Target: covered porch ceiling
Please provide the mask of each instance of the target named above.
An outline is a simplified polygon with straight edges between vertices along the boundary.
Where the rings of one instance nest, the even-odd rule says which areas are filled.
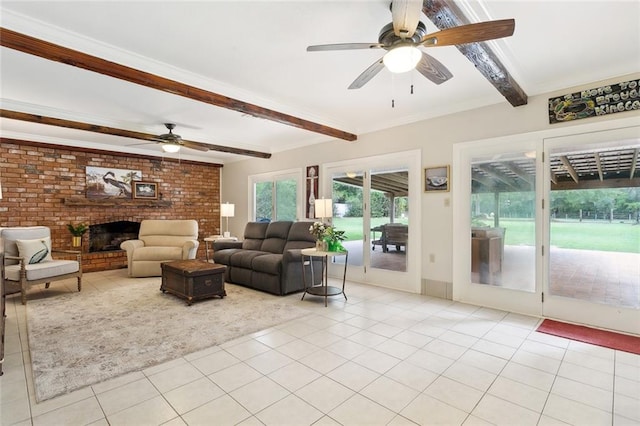
[[[560,153],[549,156],[550,170],[551,190],[591,189],[602,188],[635,187],[640,186],[640,179],[638,169],[638,162],[639,148],[632,146],[623,148],[594,150],[571,153]],[[517,159],[480,162],[472,164],[472,187],[474,193],[489,192],[511,192],[530,191],[534,188],[536,163],[535,156],[529,157],[525,156]]]
[[[550,156],[550,170],[551,190],[590,189],[603,188],[640,187],[640,173],[638,167],[640,147],[634,146],[621,148],[585,151],[574,153],[560,153]],[[474,193],[491,192],[509,192],[532,191],[535,183],[535,156],[529,157],[525,156],[509,160],[499,160],[473,163],[472,168],[472,187]],[[392,198],[408,196],[408,171],[394,171],[372,174],[371,179],[371,189],[383,192]],[[358,187],[363,187],[363,176],[338,176],[335,181]]]

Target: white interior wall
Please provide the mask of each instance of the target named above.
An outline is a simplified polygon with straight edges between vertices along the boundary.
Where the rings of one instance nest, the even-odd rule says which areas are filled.
[[[249,216],[247,188],[249,175],[312,165],[414,149],[422,149],[422,168],[452,163],[453,144],[461,142],[469,142],[516,135],[520,137],[528,133],[571,127],[579,134],[586,125],[598,122],[615,129],[618,120],[640,115],[640,110],[550,125],[548,121],[547,105],[550,97],[633,79],[640,79],[640,73],[599,81],[529,98],[528,105],[514,108],[506,101],[491,106],[436,118],[359,136],[356,142],[336,140],[275,154],[269,159],[249,159],[225,165],[222,169],[222,200],[236,204],[235,217],[228,220],[231,234],[241,236]],[[423,280],[451,283],[453,272],[453,213],[452,193],[422,193],[422,254],[421,276]],[[430,263],[430,254],[434,261]],[[389,113],[394,114],[390,107]]]

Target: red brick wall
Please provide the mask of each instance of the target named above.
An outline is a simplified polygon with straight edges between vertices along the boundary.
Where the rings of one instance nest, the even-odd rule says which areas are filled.
[[[196,219],[199,224],[199,239],[201,243],[198,253],[198,258],[204,258],[204,237],[220,233],[220,183],[221,165],[177,160],[67,147],[6,139],[0,139],[0,180],[3,198],[0,202],[0,227],[45,225],[51,228],[53,248],[71,249],[71,236],[65,225],[71,223],[99,224],[120,220],[140,221],[144,219]],[[163,201],[169,202],[170,206],[154,206],[146,200],[129,200],[126,206],[71,206],[65,204],[65,199],[85,199],[85,166],[108,167],[119,169],[141,170],[143,181],[158,182],[158,190]],[[88,253],[88,233],[83,238],[83,271],[88,272],[126,267],[126,254],[122,251],[99,253]]]

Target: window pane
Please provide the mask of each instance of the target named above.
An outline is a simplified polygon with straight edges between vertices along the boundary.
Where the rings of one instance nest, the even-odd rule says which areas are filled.
[[[275,182],[276,192],[276,220],[286,220],[295,221],[297,218],[297,208],[296,204],[297,198],[297,184],[295,179],[288,179],[286,180],[280,180]]]
[[[256,221],[272,221],[273,192],[273,182],[259,182],[255,184],[255,215]]]
[[[531,158],[531,153],[506,153],[496,157],[472,159],[471,239],[471,282],[531,292],[535,291],[535,158]]]

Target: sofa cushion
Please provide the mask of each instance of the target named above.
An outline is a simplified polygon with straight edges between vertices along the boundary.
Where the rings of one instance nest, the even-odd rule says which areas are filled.
[[[244,240],[242,244],[242,248],[248,250],[259,250],[265,236],[267,228],[270,223],[264,222],[250,222],[245,225]]]
[[[146,246],[181,246],[188,240],[198,240],[198,223],[194,220],[143,220],[140,226],[139,239],[144,241]]]
[[[146,247],[147,246],[136,249],[133,253],[132,261],[153,261],[176,260],[182,260],[182,247],[162,247],[158,246]]]
[[[31,264],[36,264],[38,263],[52,261],[53,259],[51,255],[51,241],[50,237],[44,237],[44,238],[25,240],[18,239],[16,242],[20,257],[24,258],[26,263]]]
[[[300,249],[314,247],[316,238],[308,231],[313,222],[307,221],[299,221],[292,224],[289,232],[288,239],[285,245],[283,252],[293,249]]]
[[[282,268],[282,261],[283,255],[279,254],[266,254],[261,256],[255,257],[252,262],[252,268],[254,271],[268,273],[268,274],[277,275],[281,274]]]
[[[288,221],[277,221],[270,223],[266,231],[265,239],[262,244],[260,250],[267,252],[278,254],[282,254],[288,237],[292,222]]]
[[[35,226],[31,227],[23,227],[1,228],[2,229],[0,241],[0,251],[4,251],[5,256],[11,256],[18,257],[19,253],[16,240],[38,239],[43,238],[50,237],[50,230],[48,227],[40,226]],[[18,260],[7,259],[5,264],[17,264]]]
[[[266,255],[267,253],[261,251],[251,250],[240,250],[231,255],[229,259],[229,265],[248,269],[252,269],[252,263],[255,257]]]
[[[230,257],[235,253],[245,251],[239,248],[234,249],[230,248],[228,249],[223,249],[214,251],[213,255],[213,259],[214,263],[218,264],[229,265],[230,263]]]
[[[31,281],[45,278],[55,276],[78,272],[79,270],[79,264],[77,261],[65,260],[53,260],[51,261],[38,263],[25,266],[27,280]],[[12,281],[20,281],[20,265],[8,265],[5,269],[5,278]]]

